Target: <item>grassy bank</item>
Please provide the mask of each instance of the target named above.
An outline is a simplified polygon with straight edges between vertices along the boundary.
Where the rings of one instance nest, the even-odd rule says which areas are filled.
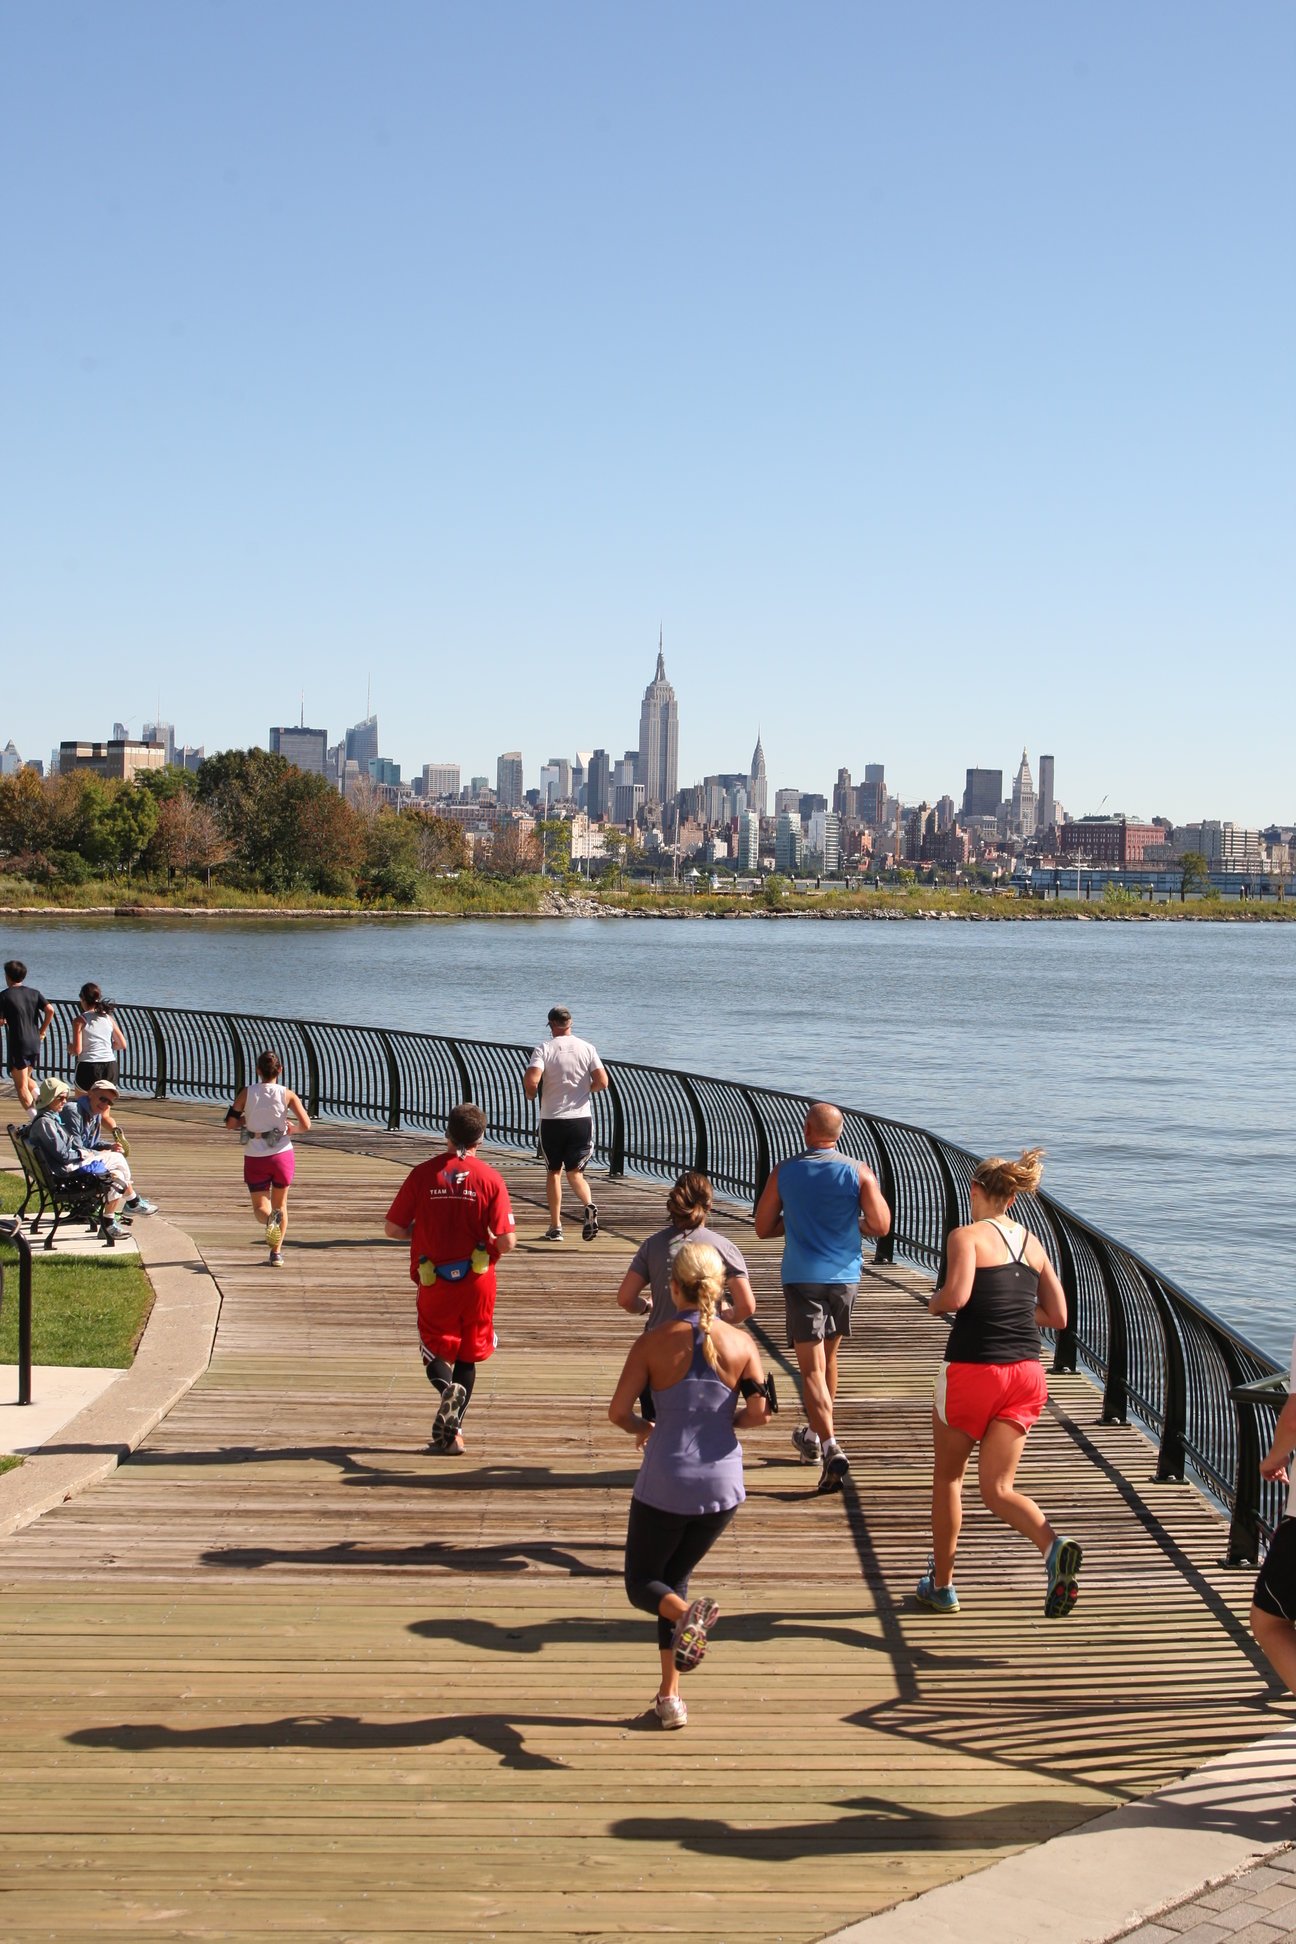
[[[801,891],[770,885],[754,892],[705,892],[694,896],[678,887],[589,885],[583,879],[497,878],[466,872],[455,878],[423,877],[416,902],[369,901],[306,893],[277,896],[222,887],[126,885],[118,878],[71,887],[38,887],[19,879],[0,877],[0,912],[145,915],[224,913],[257,916],[596,916],[602,913],[647,917],[730,918],[802,917],[1050,922],[1059,920],[1285,922],[1296,918],[1296,898],[1278,903],[1196,896],[1149,904],[1132,894],[1096,895],[1091,899],[1031,899],[1009,892],[923,885]]]
[[[154,1296],[138,1257],[105,1250],[91,1257],[44,1257],[37,1248],[33,1271],[33,1361],[41,1365],[123,1369],[131,1363]],[[0,1312],[0,1364],[17,1362],[19,1252],[13,1243],[0,1240],[0,1263],[4,1276],[3,1306]],[[0,1173],[0,1209],[12,1213],[23,1198],[19,1177]]]

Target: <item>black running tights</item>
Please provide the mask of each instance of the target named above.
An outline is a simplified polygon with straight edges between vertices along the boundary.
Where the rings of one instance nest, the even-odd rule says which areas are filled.
[[[477,1367],[474,1363],[456,1361],[452,1367],[446,1359],[436,1358],[425,1362],[425,1370],[429,1381],[442,1395],[451,1383],[461,1384],[467,1393],[460,1420],[465,1416],[474,1387]]]
[[[664,1650],[671,1646],[674,1622],[664,1619],[658,1611],[662,1599],[672,1593],[687,1601],[690,1575],[732,1520],[736,1508],[712,1514],[688,1515],[668,1513],[632,1498],[625,1550],[625,1585],[630,1604],[657,1617],[658,1646]]]

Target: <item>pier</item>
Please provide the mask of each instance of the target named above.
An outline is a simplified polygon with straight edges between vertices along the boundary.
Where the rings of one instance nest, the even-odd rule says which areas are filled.
[[[838,1408],[852,1479],[843,1497],[819,1499],[789,1445],[796,1396],[782,1344],[777,1244],[759,1244],[739,1203],[718,1216],[748,1257],[783,1413],[746,1440],[749,1500],[704,1569],[723,1614],[706,1663],[687,1679],[688,1730],[663,1735],[649,1714],[658,1671],[651,1622],[625,1602],[619,1560],[636,1455],[604,1413],[635,1324],[612,1301],[635,1244],[663,1221],[663,1185],[631,1176],[597,1182],[603,1232],[593,1245],[544,1246],[543,1175],[534,1160],[503,1156],[522,1244],[500,1267],[499,1353],[482,1368],[459,1460],[425,1450],[436,1400],[419,1366],[405,1248],[381,1239],[383,1211],[428,1137],[332,1123],[301,1142],[285,1269],[268,1270],[218,1108],[166,1099],[125,1105],[137,1178],[162,1206],[148,1251],[219,1294],[219,1322],[208,1368],[113,1474],[0,1541],[8,1754],[0,1781],[0,1887],[6,1937],[364,1938],[816,1939],[1073,1830],[1275,1733],[1291,1719],[1245,1629],[1251,1574],[1226,1566],[1230,1522],[1189,1484],[1156,1480],[1158,1451],[1132,1425],[1102,1421],[1102,1393],[1082,1374],[1051,1375],[1052,1404],[1028,1444],[1021,1481],[1086,1548],[1082,1602],[1068,1621],[1044,1622],[1040,1560],[968,1497],[956,1618],[928,1614],[910,1597],[928,1548],[930,1390],[946,1332],[921,1306],[931,1269],[899,1261],[867,1268]],[[0,1514],[51,1465],[77,1463],[75,1427],[0,1485]]]

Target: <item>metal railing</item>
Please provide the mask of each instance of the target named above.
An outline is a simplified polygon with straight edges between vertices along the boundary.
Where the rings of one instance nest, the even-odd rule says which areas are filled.
[[[1277,1364],[1139,1256],[1045,1194],[1018,1196],[1015,1210],[1048,1251],[1067,1297],[1068,1325],[1054,1336],[1054,1371],[1084,1370],[1101,1388],[1103,1422],[1136,1421],[1157,1444],[1157,1480],[1196,1479],[1231,1515],[1227,1558],[1235,1564],[1257,1561],[1262,1540],[1281,1517],[1283,1488],[1260,1480],[1259,1459],[1269,1444],[1282,1394],[1264,1385],[1283,1374]],[[163,1097],[226,1100],[253,1077],[257,1052],[272,1046],[311,1114],[439,1134],[453,1105],[472,1098],[487,1114],[489,1142],[501,1148],[535,1152],[538,1113],[521,1088],[530,1047],[387,1029],[233,1013],[122,1005],[117,1014],[128,1043],[121,1065],[123,1090]],[[799,1151],[809,1097],[681,1071],[609,1060],[609,1089],[594,1096],[595,1155],[611,1172],[672,1178],[685,1168],[700,1168],[726,1197],[752,1202],[776,1160]],[[968,1188],[977,1157],[925,1129],[847,1108],[841,1150],[871,1167],[893,1212],[893,1230],[878,1246],[877,1261],[898,1255],[941,1274],[947,1232],[969,1218]],[[67,1044],[75,1005],[60,1000],[50,1036]]]

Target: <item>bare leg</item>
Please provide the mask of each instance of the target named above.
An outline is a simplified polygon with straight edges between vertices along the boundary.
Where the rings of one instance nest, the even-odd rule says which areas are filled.
[[[661,1670],[661,1681],[658,1694],[663,1697],[679,1694],[679,1672],[674,1663],[673,1648],[660,1648]],[[688,1609],[687,1602],[674,1593],[662,1598],[658,1608],[659,1614],[674,1625]]]
[[[1005,1419],[996,1419],[989,1426],[979,1447],[978,1476],[983,1502],[996,1517],[1030,1540],[1046,1558],[1057,1535],[1040,1508],[1032,1499],[1015,1489],[1015,1475],[1028,1433],[1020,1426]]]
[[[590,1205],[592,1196],[584,1175],[580,1170],[568,1170],[567,1175],[568,1182],[583,1208]]]
[[[31,1066],[15,1069],[11,1075],[20,1105],[26,1110],[30,1110],[35,1104],[37,1093],[34,1075],[35,1071]]]
[[[273,1210],[278,1213],[281,1225],[280,1248],[287,1231],[287,1203],[288,1189],[286,1185],[273,1185],[271,1191],[270,1200]]]
[[[825,1373],[825,1380],[831,1402],[835,1411],[835,1403],[838,1385],[838,1353],[841,1337],[835,1334],[824,1340]]]
[[[1250,1611],[1250,1625],[1253,1636],[1276,1674],[1289,1691],[1296,1692],[1296,1626],[1254,1605]]]
[[[975,1442],[966,1434],[944,1423],[933,1409],[934,1466],[932,1495],[933,1577],[935,1588],[941,1589],[952,1585],[954,1560],[962,1524],[962,1487],[967,1464]]]
[[[271,1211],[271,1202],[269,1193],[263,1190],[250,1190],[252,1208],[256,1219],[262,1227],[269,1219]]]
[[[562,1177],[560,1172],[549,1172],[546,1177],[546,1194],[551,1227],[557,1228],[561,1227],[561,1193]]]
[[[803,1404],[810,1427],[823,1443],[834,1436],[833,1394],[829,1387],[827,1358],[823,1341],[797,1342],[794,1347],[802,1379]]]

